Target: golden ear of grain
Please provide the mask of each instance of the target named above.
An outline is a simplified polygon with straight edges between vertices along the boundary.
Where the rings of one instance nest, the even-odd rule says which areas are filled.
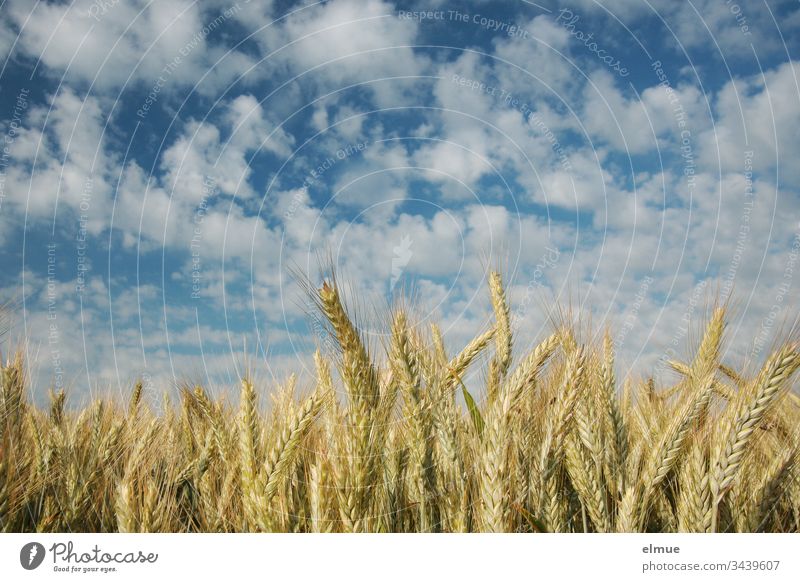
[[[308,398],[295,397],[305,380],[301,374],[276,388],[269,412],[260,412],[257,389],[247,377],[242,382],[239,406],[190,383],[183,386],[174,405],[165,394],[163,412],[147,407],[140,382],[127,402],[97,400],[78,410],[65,405],[65,395],[57,391],[49,404],[38,405],[26,400],[30,389],[21,355],[0,365],[0,532],[156,531],[335,531],[358,532],[411,531],[747,531],[798,532],[800,523],[800,398],[791,391],[800,356],[795,338],[772,353],[755,377],[719,363],[724,330],[724,308],[715,309],[694,357],[669,363],[681,376],[672,386],[615,373],[614,345],[607,330],[601,346],[579,342],[578,329],[562,328],[514,361],[506,291],[498,274],[488,279],[495,323],[449,360],[439,326],[417,327],[401,309],[391,313],[387,351],[375,359],[343,305],[335,284],[327,282],[314,291],[339,348],[330,361],[315,353],[316,374]],[[456,391],[471,368],[490,345],[494,347],[484,377],[482,404],[458,401]]]
[[[28,409],[25,394],[26,377],[23,356],[21,349],[11,361],[3,365],[0,370],[0,426],[3,430],[1,434],[16,435],[22,426],[23,420]]]
[[[259,500],[263,507],[270,502],[277,490],[278,485],[285,477],[290,464],[298,454],[303,438],[320,410],[325,394],[313,393],[305,402],[286,426],[271,450],[264,467],[265,484],[264,491]]]
[[[444,342],[441,329],[437,323],[433,322],[430,325],[431,334],[433,342],[436,359],[438,366],[446,366],[449,360],[448,359],[447,353]]]
[[[133,392],[130,399],[128,413],[129,417],[134,417],[138,414],[139,408],[141,402],[143,390],[143,384],[141,380],[140,380],[135,383]]]
[[[626,461],[628,450],[628,436],[617,393],[613,342],[610,332],[606,329],[603,342],[603,355],[601,364],[600,385],[600,396],[610,434],[605,440],[609,453],[610,465],[607,470],[612,492],[621,493],[625,488],[623,467]]]
[[[51,405],[50,410],[50,417],[54,425],[61,426],[63,422],[64,407],[66,398],[66,395],[63,389],[62,389],[57,392],[50,394]]]
[[[623,498],[618,524],[618,531],[641,531],[643,524],[647,517],[654,495],[659,487],[678,464],[693,426],[706,408],[712,396],[714,379],[712,370],[697,386],[692,392],[694,396],[681,404],[679,410],[675,411],[664,427],[642,468],[638,481],[630,485]]]
[[[788,343],[770,357],[753,385],[753,389],[742,394],[736,406],[732,407],[730,419],[727,425],[731,427],[717,455],[711,475],[711,489],[713,497],[712,520],[712,531],[716,531],[719,504],[730,489],[742,463],[743,458],[754,436],[754,431],[763,420],[767,411],[782,393],[784,388],[788,385],[788,381],[800,366],[800,356],[796,345]]]
[[[692,427],[708,404],[713,393],[713,377],[709,376],[705,380],[701,381],[693,399],[686,403],[683,408],[667,426],[652,458],[650,471],[645,473],[651,480],[653,488],[661,483],[675,466]]]
[[[138,531],[137,521],[134,511],[134,501],[132,491],[132,485],[128,482],[123,481],[117,486],[116,503],[115,507],[117,519],[117,530],[121,533],[133,533]]]
[[[555,409],[549,413],[546,427],[539,454],[539,473],[540,477],[538,514],[544,516],[547,521],[548,531],[564,531],[564,500],[555,499],[553,495],[559,488],[561,480],[560,476],[566,442],[574,415],[576,406],[582,392],[585,364],[584,347],[576,345],[573,351],[568,353],[555,402]]]
[[[680,532],[705,532],[710,526],[710,521],[706,522],[711,506],[711,496],[708,477],[708,430],[702,430],[694,434],[689,444],[686,459],[678,475],[678,484],[677,517]]]
[[[512,356],[512,336],[510,316],[510,310],[503,287],[501,275],[496,271],[492,271],[489,276],[489,286],[493,310],[495,315],[497,332],[495,336],[496,354],[492,364],[494,378],[490,378],[493,385],[499,385],[507,375],[510,367]]]
[[[575,488],[582,503],[587,510],[595,531],[600,532],[610,531],[611,526],[607,503],[607,497],[604,485],[600,479],[601,474],[596,463],[579,440],[574,438],[568,438],[565,450],[565,466]]]
[[[718,307],[713,310],[712,316],[706,328],[703,338],[691,367],[690,375],[695,381],[699,381],[717,369],[719,365],[719,358],[725,327],[725,317],[726,313],[724,307]]]
[[[257,398],[254,386],[248,378],[243,378],[240,396],[240,411],[237,423],[237,427],[239,435],[239,465],[245,524],[248,529],[255,528],[259,518],[259,505],[257,484],[260,472],[257,466],[260,446],[259,425],[259,418],[257,406]]]
[[[399,383],[406,397],[414,402],[418,402],[420,398],[421,376],[417,356],[413,353],[409,336],[408,323],[404,312],[400,311],[394,314],[391,333],[391,351],[389,361],[393,376]]]
[[[467,369],[476,358],[483,352],[494,337],[496,333],[496,326],[492,328],[471,340],[458,355],[451,359],[448,368],[449,373],[448,376],[447,385],[450,391],[454,390]]]
[[[326,280],[319,292],[319,299],[324,313],[331,325],[341,352],[341,374],[351,399],[359,408],[370,408],[375,406],[379,398],[380,390],[376,372],[360,335],[347,314],[342,303],[338,289],[335,284],[329,284]]]
[[[498,399],[500,414],[507,414],[518,405],[520,399],[524,397],[526,392],[534,383],[537,376],[555,351],[559,343],[558,334],[552,334],[534,348],[528,356],[518,364],[512,375],[501,387],[501,393]]]
[[[750,477],[746,480],[741,479],[731,490],[731,497],[736,497],[737,503],[730,502],[735,505],[733,513],[738,532],[763,532],[767,523],[774,517],[781,499],[787,497],[787,492],[792,490],[792,472],[797,468],[799,449],[795,438],[794,444],[787,447],[783,441],[772,442],[765,455],[760,455],[755,458],[764,471],[757,475],[750,473],[742,476]]]

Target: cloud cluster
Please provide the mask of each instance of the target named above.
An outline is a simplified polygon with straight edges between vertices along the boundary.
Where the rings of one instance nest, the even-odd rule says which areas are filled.
[[[679,356],[693,337],[684,320],[699,317],[715,292],[738,299],[730,357],[742,359],[755,351],[746,336],[773,334],[791,307],[785,284],[794,285],[793,248],[799,229],[798,113],[800,109],[798,67],[773,40],[763,45],[764,63],[719,74],[718,57],[742,58],[771,28],[770,10],[747,10],[748,36],[727,2],[695,4],[694,8],[667,2],[575,2],[582,38],[558,19],[558,11],[496,13],[497,22],[517,25],[526,35],[496,35],[474,23],[444,18],[430,24],[398,16],[398,6],[379,0],[339,0],[278,12],[269,2],[89,2],[27,4],[12,0],[0,28],[0,55],[15,51],[10,66],[42,77],[14,130],[3,169],[3,240],[20,240],[2,294],[24,297],[23,330],[44,383],[55,367],[48,314],[57,305],[59,362],[79,362],[81,383],[92,390],[105,381],[121,387],[138,374],[177,384],[184,372],[223,384],[240,374],[243,338],[276,376],[306,363],[322,336],[294,274],[319,282],[318,265],[329,260],[352,286],[348,293],[373,341],[380,342],[379,316],[404,291],[414,293],[419,318],[440,320],[450,346],[458,346],[488,324],[491,310],[484,286],[488,267],[505,268],[521,347],[542,335],[555,303],[571,303],[591,316],[596,328],[615,325],[620,358],[636,371],[659,365],[667,353]],[[597,57],[599,50],[624,56],[632,76],[622,76]],[[658,47],[648,38],[648,54],[630,49],[658,26],[669,32]],[[57,266],[48,271],[49,244],[56,245]],[[718,52],[704,61],[693,55],[700,47]],[[621,43],[613,32],[640,35]]]

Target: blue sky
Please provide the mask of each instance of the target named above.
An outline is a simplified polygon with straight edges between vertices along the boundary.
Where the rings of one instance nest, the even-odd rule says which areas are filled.
[[[1,297],[14,302],[13,324],[4,351],[24,340],[37,392],[64,385],[78,395],[125,388],[140,375],[157,391],[186,379],[222,386],[236,381],[246,357],[267,381],[303,370],[322,335],[291,270],[318,280],[319,257],[331,257],[373,342],[381,344],[377,316],[405,289],[414,289],[419,320],[440,322],[453,350],[489,324],[486,266],[501,265],[508,280],[520,350],[542,337],[554,302],[573,303],[597,329],[610,324],[625,368],[665,375],[664,361],[684,356],[697,332],[686,320],[699,321],[715,292],[735,300],[727,359],[736,365],[761,356],[783,321],[796,312],[800,240],[800,86],[796,59],[800,9],[796,1],[725,1],[422,2],[398,3],[369,0],[310,3],[159,0],[46,2],[6,0],[0,6],[0,105],[4,149],[0,166]]]

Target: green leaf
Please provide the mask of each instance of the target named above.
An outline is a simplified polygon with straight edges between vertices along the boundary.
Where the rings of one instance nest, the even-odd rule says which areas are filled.
[[[462,391],[471,419],[479,437],[482,436],[484,426],[484,422],[479,409],[475,401],[458,375],[454,372],[451,372],[461,387]]]
[[[522,515],[522,516],[527,522],[531,529],[540,533],[547,533],[547,530],[543,523],[539,520],[532,514],[520,505],[516,503],[512,503],[512,507]]]

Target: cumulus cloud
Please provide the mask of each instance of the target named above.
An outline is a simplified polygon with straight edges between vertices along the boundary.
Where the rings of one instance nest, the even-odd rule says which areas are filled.
[[[55,293],[62,337],[79,329],[92,347],[63,339],[62,360],[80,362],[79,382],[96,385],[101,377],[120,387],[143,371],[175,384],[182,368],[202,377],[235,380],[243,337],[268,360],[270,378],[304,364],[321,336],[307,298],[291,276],[299,272],[317,284],[319,263],[331,258],[376,343],[382,330],[374,321],[403,290],[414,291],[418,315],[441,321],[449,345],[456,347],[487,326],[492,316],[484,281],[488,265],[504,267],[520,346],[529,345],[545,331],[551,306],[568,301],[591,315],[598,328],[613,323],[622,360],[644,370],[673,349],[678,356],[692,337],[682,326],[684,316],[716,291],[744,298],[734,326],[759,330],[777,298],[797,228],[798,169],[789,162],[796,157],[799,95],[796,64],[771,57],[761,71],[741,67],[728,76],[708,75],[711,59],[687,69],[666,37],[652,34],[653,56],[664,60],[664,76],[648,63],[631,79],[613,73],[550,15],[520,9],[503,16],[529,34],[509,36],[446,21],[425,24],[398,17],[396,5],[380,0],[337,0],[280,13],[272,3],[244,3],[220,21],[226,2],[118,3],[91,14],[99,4],[81,1],[70,4],[43,2],[34,9],[12,0],[0,36],[0,55],[19,29],[19,57],[39,66],[48,89],[31,98],[14,135],[3,171],[2,235],[7,245],[27,222],[25,289],[8,283],[1,293],[26,296],[26,337],[39,348],[36,358],[44,379],[54,371],[46,311]],[[701,3],[711,34],[682,5],[653,2],[688,48],[710,48],[716,38],[725,54],[744,56],[741,30],[724,2]],[[582,24],[602,38],[605,49],[623,53],[616,22],[603,7],[639,31],[659,23],[643,2],[575,2]],[[146,118],[122,115],[115,95],[125,84],[138,103],[174,58],[180,56]],[[77,294],[75,232],[91,240],[90,268]],[[65,246],[56,277],[48,279],[45,253],[53,241]],[[465,40],[466,50],[418,48],[443,30],[453,33],[437,43]],[[730,357],[742,357],[750,348],[742,333],[734,337]],[[769,28],[763,12],[752,20],[755,39]],[[194,99],[174,108],[205,74]],[[233,81],[253,66],[243,83]]]
[[[800,148],[797,132],[797,124],[800,119],[800,86],[798,82],[800,67],[794,62],[786,62],[774,69],[728,82],[717,95],[715,101],[715,123],[699,138],[705,155],[701,158],[707,166],[721,161],[723,170],[741,171],[744,164],[743,157],[745,151],[752,150],[754,154],[752,162],[756,171],[776,174],[782,185],[795,189],[800,188],[800,169],[794,164],[786,161],[796,159]]]
[[[642,22],[663,19],[670,27],[664,39],[666,46],[681,53],[687,49],[691,54],[702,50],[707,58],[720,62],[725,59],[752,58],[754,46],[764,56],[785,50],[776,22],[777,18],[784,38],[788,37],[798,26],[798,9],[793,3],[782,0],[767,3],[751,2],[731,2],[712,0],[696,0],[692,2],[674,2],[670,0],[653,0],[649,2],[640,2],[636,0],[606,0],[599,2],[592,0],[577,0],[574,4],[577,13],[596,19],[603,19],[611,26],[622,29],[617,20],[634,31]]]
[[[171,83],[193,86],[215,60],[210,60],[215,56],[213,36],[238,12],[235,4],[220,8],[209,4],[207,10],[197,3],[186,0],[165,3],[140,0],[132,2],[96,2],[92,0],[77,0],[68,4],[45,2],[37,3],[32,12],[27,2],[13,0],[8,2],[9,17],[19,29],[20,50],[40,61],[43,66],[59,76],[63,73],[67,79],[88,83],[100,89],[117,89],[127,84],[139,82],[149,85],[165,73],[164,67],[171,63],[175,65],[167,74]],[[235,58],[231,58],[209,79],[217,81],[214,88],[207,82],[200,90],[216,91],[252,64],[238,52]]]
[[[396,106],[401,99],[411,99],[416,93],[414,79],[391,80],[395,77],[412,76],[423,74],[428,64],[428,57],[413,51],[418,27],[415,22],[399,18],[393,4],[379,0],[334,0],[327,3],[293,11],[276,26],[268,26],[255,35],[262,48],[262,53],[302,82],[325,91],[356,83],[365,83],[365,89],[371,92],[379,106]]]
[[[79,216],[87,229],[95,235],[103,230],[109,219],[109,176],[116,156],[106,151],[104,141],[104,112],[98,100],[90,97],[82,98],[70,89],[65,89],[55,95],[47,96],[48,107],[28,104],[26,113],[9,148],[10,157],[6,187],[14,195],[9,199],[18,213],[24,209],[33,219],[56,219],[59,213],[65,213],[72,234],[76,229]]]

